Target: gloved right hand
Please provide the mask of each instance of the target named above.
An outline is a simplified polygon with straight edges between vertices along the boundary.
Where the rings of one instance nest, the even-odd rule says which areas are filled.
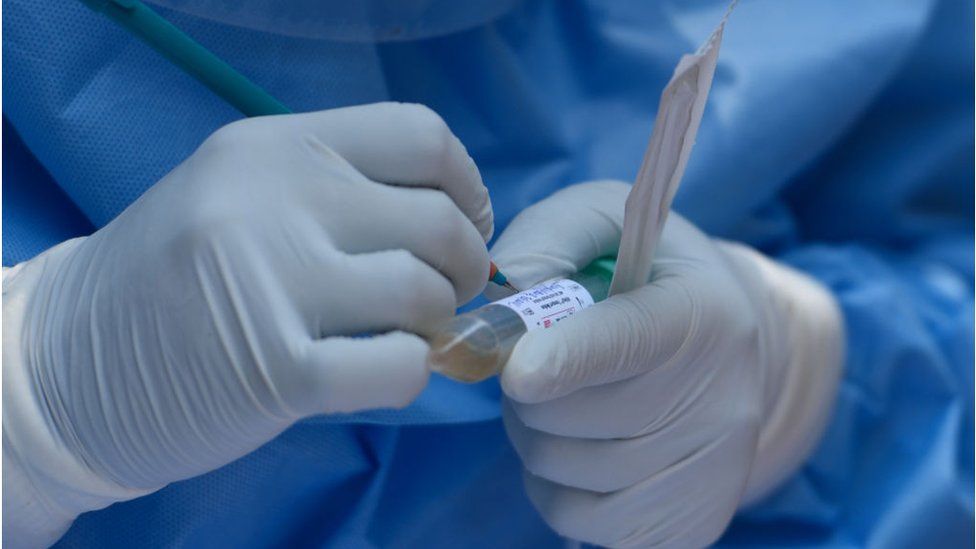
[[[529,331],[519,340],[500,378],[507,398],[504,413],[506,430],[526,470],[526,492],[545,520],[561,534],[587,542],[614,547],[701,547],[715,542],[739,507],[766,496],[801,465],[817,443],[830,414],[842,364],[844,335],[841,313],[834,296],[816,280],[743,245],[714,240],[673,212],[666,222],[655,256],[652,277],[645,286],[612,297],[548,329]],[[523,288],[554,276],[565,276],[618,249],[629,185],[605,180],[566,188],[518,214],[498,240],[492,251],[516,285]]]
[[[3,412],[4,540],[19,546],[54,542],[79,513],[151,492],[170,482],[208,472],[257,448],[300,418],[313,414],[407,405],[427,384],[426,343],[416,334],[452,315],[456,306],[478,294],[486,283],[489,262],[485,244],[493,229],[489,197],[473,161],[440,117],[418,105],[379,104],[313,113],[243,120],[217,131],[198,150],[104,228],[89,237],[68,241],[3,274]]]

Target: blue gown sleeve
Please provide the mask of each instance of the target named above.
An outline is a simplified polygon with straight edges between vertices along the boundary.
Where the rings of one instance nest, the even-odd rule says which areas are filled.
[[[844,375],[829,426],[817,450],[796,476],[766,501],[740,515],[721,543],[726,546],[795,543],[838,546],[965,547],[973,544],[974,245],[973,236],[973,85],[972,28],[955,23],[972,19],[972,4],[942,2],[931,16],[925,32],[900,70],[853,127],[808,171],[794,180],[765,218],[792,227],[786,241],[768,242],[766,251],[818,279],[833,291],[843,310],[848,340]]]
[[[849,344],[845,370],[830,424],[816,452],[798,474],[769,499],[740,516],[724,541],[733,545],[802,539],[807,543],[880,547],[895,546],[960,546],[973,540],[973,305],[972,274],[953,269],[951,262],[934,260],[927,250],[902,255],[856,244],[806,246],[780,258],[816,277],[835,292],[843,310]],[[957,243],[969,249],[971,266],[972,241]]]
[[[4,230],[2,252],[3,266],[11,266],[31,258],[41,252],[67,239],[89,234],[94,231],[94,227],[74,204],[32,154],[11,124],[3,118],[3,164],[2,183],[4,196],[2,221]]]

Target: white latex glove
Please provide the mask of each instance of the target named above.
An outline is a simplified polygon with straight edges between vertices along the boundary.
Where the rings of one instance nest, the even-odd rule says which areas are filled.
[[[739,505],[763,496],[794,471],[815,445],[830,413],[843,356],[843,333],[840,313],[833,297],[816,282],[745,247],[711,239],[672,212],[657,251],[651,283],[636,291],[612,297],[549,329],[529,332],[520,340],[502,374],[507,432],[526,468],[526,491],[546,521],[559,533],[580,540],[610,546],[701,546],[717,540]],[[616,253],[629,185],[616,182],[598,182],[569,187],[521,213],[498,240],[492,254],[518,288],[578,270],[599,256]]]
[[[250,452],[305,415],[407,405],[425,387],[427,344],[415,334],[453,314],[456,306],[479,294],[487,281],[489,261],[485,244],[493,229],[489,197],[473,161],[440,117],[420,105],[379,104],[306,114],[241,120],[216,132],[198,150],[104,228],[89,237],[71,240],[3,273],[3,541],[19,547],[53,543],[79,513],[151,492],[170,482],[207,472]]]

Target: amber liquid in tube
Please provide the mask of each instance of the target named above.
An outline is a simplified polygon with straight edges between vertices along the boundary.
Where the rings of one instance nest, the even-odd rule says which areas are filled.
[[[545,282],[518,294],[454,317],[439,328],[431,338],[428,362],[432,370],[462,382],[477,382],[499,373],[519,339],[530,329],[546,329],[591,305],[606,298],[612,277],[614,258],[600,258],[581,271],[561,280],[556,279]]]

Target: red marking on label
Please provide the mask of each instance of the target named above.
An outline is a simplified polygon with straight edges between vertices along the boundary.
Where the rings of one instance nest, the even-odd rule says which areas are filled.
[[[570,314],[575,311],[576,307],[571,306],[571,307],[554,312],[544,316],[542,319],[544,326],[548,328],[551,324],[551,317],[562,315],[563,313],[570,312]]]

